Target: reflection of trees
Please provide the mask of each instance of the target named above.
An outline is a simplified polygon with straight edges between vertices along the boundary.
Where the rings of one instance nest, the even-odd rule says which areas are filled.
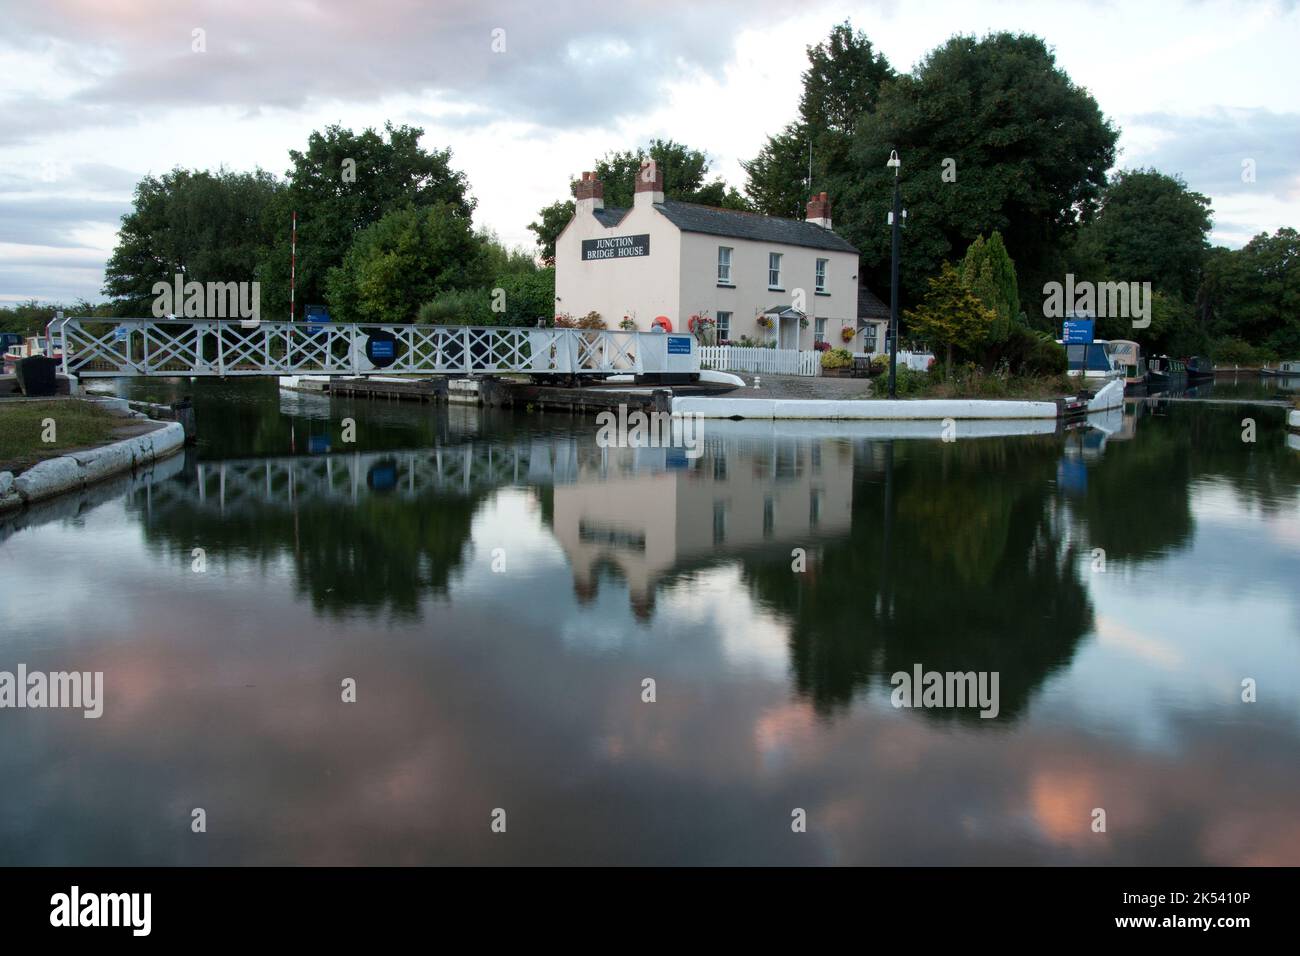
[[[1067,662],[1081,636],[1090,628],[1092,613],[1076,559],[1058,524],[1051,480],[1061,453],[1058,439],[1018,438],[951,443],[874,444],[870,463],[860,463],[855,487],[853,524],[850,538],[826,544],[808,574],[791,574],[789,558],[746,561],[744,567],[760,598],[791,617],[791,657],[797,686],[824,713],[844,704],[876,678],[888,692],[890,675],[919,663],[928,671],[999,671],[1001,716],[1013,719],[1050,673]],[[979,720],[976,711],[925,711],[933,717]]]
[[[1295,506],[1300,478],[1300,456],[1286,446],[1284,422],[1277,409],[1168,403],[1153,406],[1139,403],[1136,440],[1108,443],[1102,461],[1089,468],[1087,492],[1071,504],[1085,524],[1089,546],[1106,549],[1107,562],[1152,559],[1190,543],[1194,529],[1191,501],[1192,483],[1208,479],[1226,480],[1239,500],[1268,514]],[[1247,416],[1256,420],[1255,443],[1242,442],[1242,420]]]
[[[430,494],[414,499],[371,495],[354,505],[337,502],[307,502],[290,509],[249,502],[223,515],[183,501],[165,510],[155,509],[144,522],[146,540],[180,552],[187,561],[192,548],[203,547],[210,562],[221,559],[253,561],[265,566],[286,556],[294,562],[297,592],[308,595],[315,610],[339,613],[355,609],[376,612],[386,609],[397,615],[416,616],[422,596],[445,594],[451,573],[461,564],[470,535],[471,520],[481,498]]]

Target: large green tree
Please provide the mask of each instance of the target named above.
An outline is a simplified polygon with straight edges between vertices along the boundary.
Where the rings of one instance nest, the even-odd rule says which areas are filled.
[[[263,258],[259,273],[263,286],[264,314],[279,316],[288,312],[290,257],[290,214],[296,210],[298,219],[296,298],[298,318],[302,315],[302,305],[327,301],[326,278],[330,269],[341,265],[357,234],[392,211],[408,207],[422,208],[441,207],[444,215],[455,215],[468,224],[474,208],[465,175],[452,168],[450,150],[426,150],[419,145],[423,129],[386,123],[382,133],[369,128],[359,133],[334,125],[310,135],[305,151],[290,150],[289,185],[277,202],[276,241]]]
[[[123,217],[116,246],[106,266],[103,291],[112,298],[116,315],[149,316],[154,298],[153,285],[160,281],[171,283],[178,272],[192,282],[252,282],[274,230],[274,208],[283,187],[272,174],[259,170],[251,173],[192,171],[177,168],[158,177],[146,176],[136,185],[132,211]]]
[[[807,198],[830,178],[850,174],[850,150],[860,117],[875,110],[882,88],[895,74],[883,54],[877,53],[868,37],[845,22],[834,26],[827,40],[806,49],[809,66],[804,72],[798,119],[770,138],[754,159],[742,164],[748,176],[745,192],[754,208],[763,214],[802,219]]]
[[[1262,232],[1239,250],[1214,249],[1208,256],[1197,301],[1198,314],[1208,333],[1220,339],[1241,341],[1262,348],[1273,356],[1288,359],[1300,358],[1300,231],[1285,226],[1271,235]]]
[[[481,286],[487,278],[487,263],[482,244],[459,207],[444,203],[421,207],[411,206],[392,211],[358,234],[340,265],[329,270],[327,291],[334,317],[342,321],[415,322],[420,306],[444,291]]]
[[[1096,216],[1079,231],[1075,262],[1083,269],[1099,269],[1102,275],[1080,274],[1079,279],[1151,282],[1154,289],[1190,302],[1195,298],[1209,245],[1210,199],[1189,189],[1183,179],[1146,168],[1118,172],[1103,192]]]
[[[903,205],[909,213],[904,230],[900,294],[913,302],[930,276],[979,235],[998,229],[1017,267],[1021,297],[1031,322],[1042,322],[1040,307],[1042,283],[1062,272],[1064,251],[1080,219],[1095,209],[1114,159],[1117,134],[1089,93],[1072,82],[1040,37],[998,32],[980,39],[959,35],[932,52],[911,72],[883,85],[875,111],[859,115],[848,171],[828,178],[828,190],[836,203],[835,226],[862,250],[864,271],[874,288],[888,289],[890,238],[887,215],[891,207],[895,171],[885,166],[892,148],[900,152]]]

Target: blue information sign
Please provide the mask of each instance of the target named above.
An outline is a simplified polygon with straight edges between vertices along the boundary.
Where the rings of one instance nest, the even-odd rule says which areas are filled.
[[[1063,344],[1091,344],[1094,340],[1094,319],[1066,319],[1063,325]]]
[[[691,338],[688,336],[669,336],[668,341],[668,354],[673,355],[687,355],[691,354]]]

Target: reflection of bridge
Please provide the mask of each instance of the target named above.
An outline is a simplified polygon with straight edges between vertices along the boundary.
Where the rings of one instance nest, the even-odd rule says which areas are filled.
[[[175,495],[202,507],[224,511],[250,505],[275,507],[321,501],[356,502],[368,495],[393,495],[412,500],[428,493],[467,495],[509,485],[543,485],[575,481],[578,470],[577,444],[569,439],[504,447],[488,443],[473,443],[443,448],[200,462],[194,466],[194,480],[155,486],[153,506],[158,507],[162,496]]]
[[[699,351],[692,336],[608,330],[254,321],[249,323],[207,319],[126,319],[62,318],[51,323],[50,336],[62,353],[62,371],[80,377],[353,375],[382,371],[392,374],[446,374],[464,376],[509,372],[537,375],[586,375],[699,372]]]

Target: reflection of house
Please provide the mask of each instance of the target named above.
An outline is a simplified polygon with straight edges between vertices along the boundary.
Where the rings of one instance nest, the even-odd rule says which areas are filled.
[[[557,485],[554,490],[554,531],[573,568],[576,592],[586,599],[594,595],[602,567],[612,566],[627,581],[633,606],[644,613],[651,607],[657,581],[677,570],[767,548],[788,555],[794,547],[809,547],[824,537],[848,534],[852,520],[853,452],[847,445],[788,440],[749,443],[707,443],[704,455],[680,470],[662,467],[676,455],[673,449],[608,449],[606,463],[582,470],[575,484]]]
[[[743,335],[757,341],[774,341],[782,348],[811,348],[816,339],[843,346],[842,328],[854,333],[852,348],[860,349],[858,250],[831,229],[831,207],[826,192],[811,198],[804,222],[665,199],[662,172],[649,160],[638,176],[631,209],[605,208],[602,183],[586,172],[575,190],[575,214],[556,241],[556,311],[579,316],[595,311],[611,329],[627,318],[643,331],[662,315],[675,331],[684,331],[692,314],[706,315],[717,322],[717,339],[737,342]],[[759,315],[773,316],[760,326]]]

